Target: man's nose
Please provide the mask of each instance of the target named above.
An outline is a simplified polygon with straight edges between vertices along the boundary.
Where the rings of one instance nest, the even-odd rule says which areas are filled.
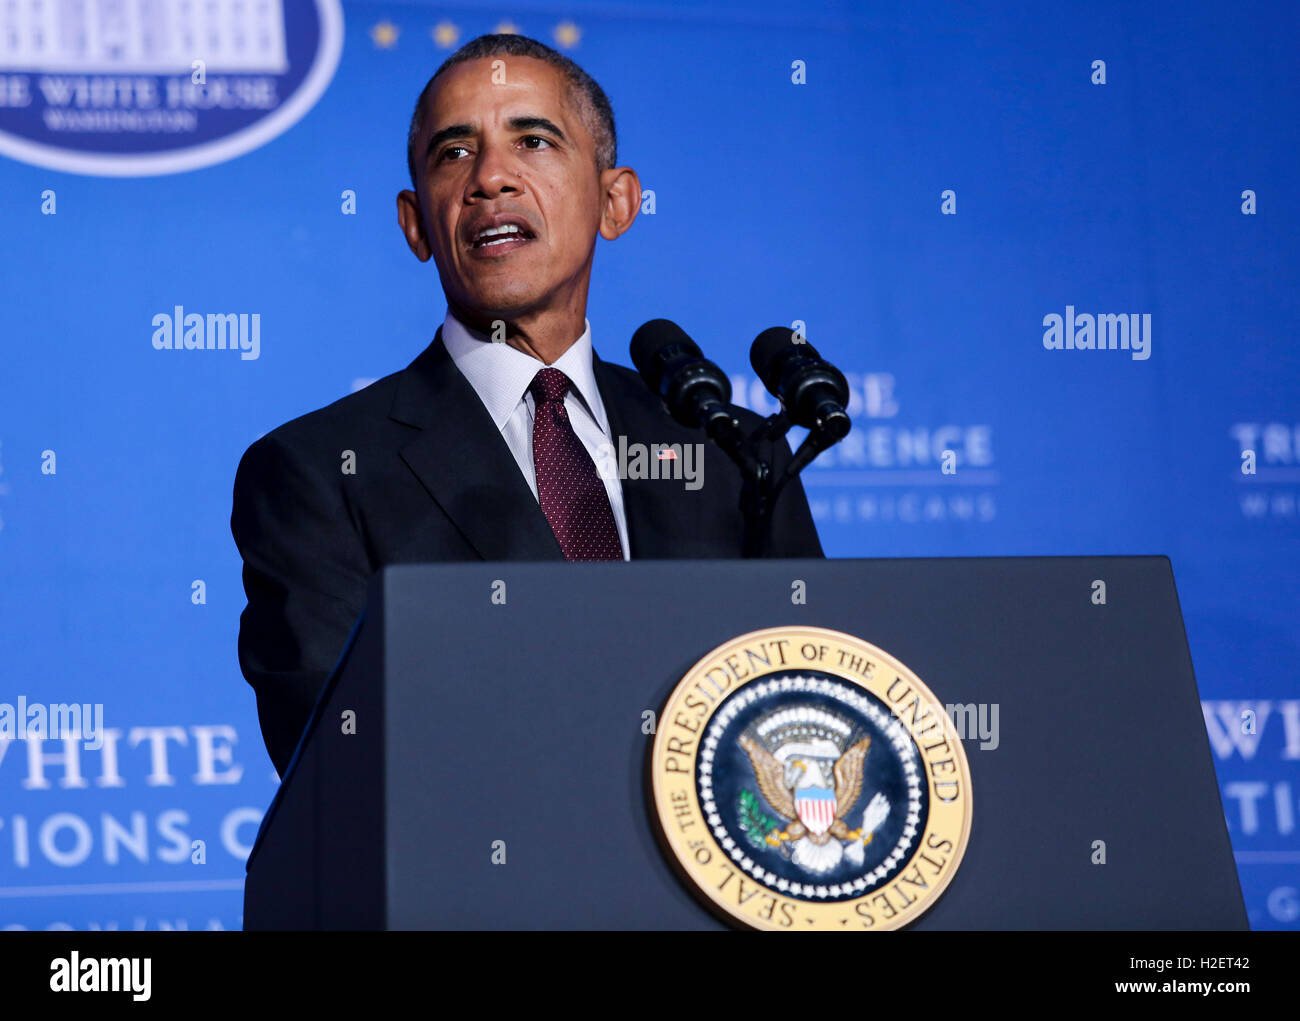
[[[514,154],[505,146],[488,144],[484,146],[476,158],[474,169],[470,183],[473,192],[489,198],[505,192],[516,192],[522,189],[522,182],[518,174]]]

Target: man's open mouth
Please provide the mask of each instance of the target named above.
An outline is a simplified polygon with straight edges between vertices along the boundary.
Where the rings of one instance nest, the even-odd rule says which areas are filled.
[[[535,234],[518,224],[505,224],[500,226],[487,228],[478,233],[473,242],[473,248],[478,249],[518,245],[535,239]]]

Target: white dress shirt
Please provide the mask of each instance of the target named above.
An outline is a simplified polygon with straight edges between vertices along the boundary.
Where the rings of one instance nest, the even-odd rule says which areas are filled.
[[[492,341],[489,337],[464,325],[449,312],[442,327],[442,340],[453,361],[475,391],[505,440],[535,498],[539,499],[532,444],[535,401],[528,388],[545,363],[505,343]],[[572,384],[563,402],[575,432],[595,464],[609,463],[609,446],[601,457],[601,444],[613,445],[605,409],[594,377],[590,323],[584,319],[584,333],[550,366],[563,372]],[[603,479],[619,535],[624,560],[631,559],[621,483],[617,473],[607,472],[608,477]]]

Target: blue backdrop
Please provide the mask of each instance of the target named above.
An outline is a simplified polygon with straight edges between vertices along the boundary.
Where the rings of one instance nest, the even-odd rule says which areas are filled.
[[[1086,12],[1008,10],[999,3],[791,5],[770,0],[655,5],[617,2],[488,6],[345,2],[337,71],[328,51],[330,0],[285,0],[283,51],[212,61],[209,92],[162,91],[175,125],[155,164],[92,165],[77,152],[138,152],[143,96],[77,100],[82,83],[39,76],[101,74],[102,66],[0,50],[0,337],[0,702],[103,704],[106,746],[0,737],[0,927],[239,928],[244,860],[276,784],[234,648],[243,593],[228,521],[239,454],[263,432],[403,366],[428,343],[446,311],[434,268],[411,257],[396,225],[394,193],[406,185],[405,136],[412,103],[429,74],[458,44],[507,24],[569,53],[605,87],[619,120],[620,162],[636,167],[653,200],[622,240],[599,243],[588,315],[598,352],[625,364],[631,331],[654,316],[678,320],[733,377],[740,404],[770,408],[747,366],[748,343],[765,326],[797,323],[853,383],[855,432],[805,473],[808,494],[830,556],[1168,553],[1173,562],[1226,813],[1253,927],[1300,929],[1300,583],[1300,359],[1297,355],[1297,9],[1289,3],[1089,4]],[[259,316],[258,350],[156,350],[154,320],[175,310]],[[185,118],[197,117],[194,140],[244,128],[204,117],[257,75],[280,75],[275,126],[207,152],[185,151]],[[1134,316],[1147,351],[1049,349],[1050,317]],[[1161,725],[1161,705],[1113,708]],[[1137,775],[1119,797],[1159,797]],[[939,472],[941,451],[956,451],[956,475]],[[263,110],[249,91],[230,102]]]

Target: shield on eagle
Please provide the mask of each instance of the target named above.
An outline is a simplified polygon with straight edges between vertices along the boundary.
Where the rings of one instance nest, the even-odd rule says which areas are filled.
[[[809,831],[818,836],[826,832],[835,821],[836,813],[836,796],[833,788],[809,786],[795,789],[795,806],[799,819]]]

